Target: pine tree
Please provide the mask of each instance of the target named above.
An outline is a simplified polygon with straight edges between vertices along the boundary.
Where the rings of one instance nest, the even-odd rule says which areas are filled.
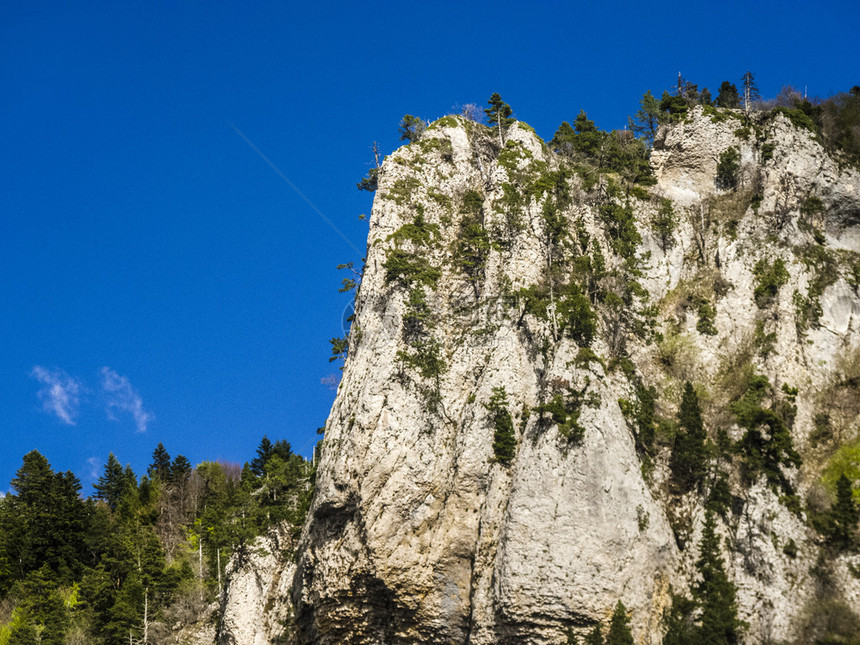
[[[262,477],[264,474],[265,465],[274,453],[274,447],[273,445],[266,435],[264,435],[256,451],[257,456],[250,462],[250,470],[258,477]]]
[[[106,502],[112,511],[115,511],[126,488],[127,478],[121,463],[111,451],[104,469],[104,473],[93,486],[96,492],[95,497]]]
[[[516,436],[512,418],[508,409],[507,395],[504,387],[495,387],[489,403],[485,406],[490,413],[492,422],[495,429],[494,433],[493,448],[496,459],[502,464],[507,465],[512,461],[516,453]]]
[[[418,140],[425,129],[427,125],[421,118],[406,114],[401,120],[399,128],[400,140],[405,140],[411,143]]]
[[[11,483],[17,494],[8,496],[4,501],[4,516],[12,521],[3,523],[10,532],[2,537],[3,559],[7,560],[8,574],[15,579],[22,580],[29,573],[44,566],[50,567],[57,582],[70,583],[81,570],[86,551],[87,519],[88,515],[84,503],[80,498],[80,481],[70,472],[55,474],[46,458],[35,450],[24,456],[22,466]]]
[[[601,147],[604,137],[604,133],[597,128],[593,120],[588,119],[586,112],[582,109],[577,116],[573,124],[573,128],[576,134],[572,141],[574,149],[590,157],[599,157]]]
[[[663,638],[662,645],[687,645],[695,641],[695,628],[692,621],[692,616],[696,608],[696,602],[684,596],[674,594],[670,588],[671,606],[664,613],[663,620],[666,630]]]
[[[629,120],[630,128],[635,134],[644,137],[650,149],[652,145],[661,119],[660,101],[648,90],[640,101],[640,108],[633,117]]]
[[[735,109],[740,107],[740,97],[736,86],[728,81],[724,81],[720,86],[717,98],[715,102],[717,107],[724,108],[730,108]]]
[[[741,624],[737,617],[737,608],[735,587],[726,574],[720,548],[720,539],[715,530],[716,525],[714,513],[708,509],[705,518],[705,522],[699,547],[699,557],[696,563],[696,567],[699,577],[693,588],[693,596],[701,610],[697,642],[713,645],[731,645],[739,642]]]
[[[483,109],[487,116],[489,125],[498,130],[499,142],[500,146],[504,145],[503,136],[503,131],[512,125],[515,121],[512,117],[513,112],[511,107],[503,101],[498,93],[493,93],[488,102],[491,107]]]
[[[837,499],[830,512],[828,531],[828,541],[839,549],[850,549],[856,546],[857,539],[856,535],[858,520],[860,516],[857,505],[853,500],[851,480],[843,473],[837,482]]]
[[[615,608],[612,616],[608,633],[606,639],[606,645],[633,645],[634,641],[630,627],[630,622],[627,616],[627,611],[623,603],[619,600]]]
[[[152,462],[147,472],[151,479],[157,479],[162,482],[169,482],[171,471],[171,457],[160,441],[152,454]]]
[[[603,637],[600,624],[599,623],[594,626],[592,631],[586,636],[584,641],[585,645],[605,645],[604,637]]]
[[[707,462],[706,433],[704,429],[698,402],[698,398],[692,384],[688,381],[685,386],[679,411],[678,420],[679,427],[670,458],[670,468],[673,484],[678,491],[683,493],[691,490],[701,482],[706,472]]]
[[[186,457],[180,454],[175,457],[171,465],[170,471],[171,475],[171,482],[178,486],[183,486],[190,476],[192,471],[192,466]]]
[[[753,73],[750,71],[746,71],[742,78],[742,81],[744,89],[744,108],[746,112],[749,112],[750,108],[755,101],[760,99],[760,95],[757,86],[755,82]]]

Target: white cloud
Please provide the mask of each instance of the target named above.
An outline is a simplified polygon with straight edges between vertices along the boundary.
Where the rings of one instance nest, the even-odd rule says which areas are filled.
[[[112,420],[116,420],[115,411],[128,412],[133,416],[138,432],[145,432],[149,422],[153,420],[153,415],[144,410],[142,398],[126,377],[120,375],[109,367],[102,367],[100,371],[102,376],[101,387],[106,397],[106,410],[108,417]]]
[[[79,409],[81,395],[83,388],[78,380],[59,369],[50,370],[37,365],[32,370],[30,375],[44,385],[39,391],[38,395],[45,411],[54,415],[63,423],[74,426]]]
[[[94,456],[86,459],[87,471],[90,479],[95,481],[98,477],[102,464],[102,460],[99,458]]]

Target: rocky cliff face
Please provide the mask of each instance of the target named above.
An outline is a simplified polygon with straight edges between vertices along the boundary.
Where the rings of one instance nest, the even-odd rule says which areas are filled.
[[[608,619],[619,599],[628,608],[637,643],[659,643],[670,594],[690,588],[707,499],[720,476],[728,495],[717,522],[748,643],[791,641],[804,632],[823,583],[839,602],[860,603],[857,556],[839,555],[825,568],[813,571],[822,543],[809,515],[828,506],[820,478],[838,444],[856,438],[860,355],[860,173],[833,160],[810,135],[779,114],[743,122],[738,113],[695,110],[687,120],[660,131],[651,159],[657,185],[637,188],[556,155],[522,122],[510,128],[501,147],[497,133],[457,117],[446,117],[385,160],[372,210],[366,263],[342,382],[326,428],[313,505],[302,539],[293,593],[299,643],[559,643]],[[749,446],[740,407],[758,382],[756,405],[779,414],[803,463],[789,460],[766,432],[762,443],[779,465],[758,470],[742,448],[712,451],[709,480],[687,494],[670,486],[671,428],[686,380],[695,384],[713,445]],[[510,413],[517,441],[513,460],[494,449],[499,408]],[[717,163],[731,146],[740,153],[735,190],[718,188]],[[641,424],[648,390],[656,399],[649,431]]]
[[[268,535],[257,538],[252,545],[230,561],[226,571],[227,583],[223,592],[218,633],[215,640],[220,645],[263,645],[282,642],[292,631],[293,610],[289,600],[290,590],[295,572],[295,565],[291,557],[292,539],[286,531],[271,530]]]

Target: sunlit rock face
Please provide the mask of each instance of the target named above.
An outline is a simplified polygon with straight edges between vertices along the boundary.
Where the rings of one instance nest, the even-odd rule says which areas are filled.
[[[750,372],[768,377],[769,389],[763,405],[794,405],[789,432],[804,465],[781,468],[801,504],[794,507],[762,476],[744,476],[739,458],[729,456],[710,465],[724,472],[733,499],[717,520],[726,568],[735,585],[747,643],[791,641],[801,633],[821,582],[811,570],[822,544],[800,507],[816,488],[827,457],[810,439],[830,396],[847,397],[837,422],[848,440],[856,429],[857,394],[839,385],[841,374],[859,365],[858,241],[860,237],[860,174],[828,155],[814,139],[782,116],[754,117],[746,132],[741,112],[721,111],[722,119],[696,108],[686,120],[660,130],[650,160],[657,184],[632,190],[621,176],[591,172],[553,152],[522,122],[509,127],[501,147],[497,132],[458,117],[446,117],[384,161],[370,221],[367,256],[343,378],[325,430],[312,508],[300,542],[290,602],[296,613],[292,637],[297,643],[558,643],[608,621],[619,599],[627,609],[636,643],[661,643],[663,615],[674,593],[690,592],[709,487],[683,495],[673,494],[668,481],[671,432],[685,380],[696,385],[708,434],[736,441],[745,434],[731,408]],[[652,448],[642,449],[635,417],[637,385],[656,388],[655,415],[665,421]],[[513,459],[498,458],[492,397],[501,389],[517,440]],[[849,573],[850,556],[838,556],[827,575],[841,597],[858,604],[860,581]],[[731,146],[739,152],[738,188],[724,191],[716,179],[721,156]],[[771,294],[761,293],[762,270],[781,259],[788,275]],[[292,568],[254,565],[261,600],[267,574],[285,580]],[[812,254],[823,250],[833,261],[825,280]],[[669,233],[655,224],[668,211],[673,215]]]

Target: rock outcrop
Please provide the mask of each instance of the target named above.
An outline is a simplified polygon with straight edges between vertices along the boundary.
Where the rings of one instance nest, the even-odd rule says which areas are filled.
[[[325,430],[313,504],[301,541],[293,592],[296,643],[558,643],[608,620],[619,599],[628,610],[636,643],[659,643],[671,594],[691,588],[707,500],[715,478],[686,494],[670,485],[671,428],[686,380],[696,385],[713,445],[748,446],[739,405],[758,382],[757,404],[782,418],[791,439],[769,449],[776,469],[756,470],[743,448],[714,450],[709,471],[722,477],[729,495],[717,522],[748,643],[791,641],[803,634],[824,583],[840,602],[858,602],[857,556],[835,555],[826,573],[814,569],[823,541],[812,526],[813,498],[822,498],[820,477],[839,442],[822,435],[824,418],[842,442],[856,437],[860,402],[850,374],[860,375],[860,173],[832,158],[811,136],[778,113],[745,121],[736,111],[695,109],[687,120],[661,129],[651,159],[657,185],[636,188],[613,174],[598,174],[550,151],[526,124],[514,124],[500,147],[497,134],[459,117],[445,117],[384,161],[370,223],[367,256],[343,378]],[[512,461],[494,449],[499,401],[511,416],[517,444]],[[740,153],[735,190],[718,189],[716,175],[721,155],[732,146]],[[642,425],[643,397],[653,386],[657,424]],[[802,458],[800,466],[788,456],[793,444]]]
[[[268,534],[260,537],[232,558],[225,572],[227,583],[223,592],[217,641],[218,645],[263,645],[282,642],[292,631],[293,610],[290,600],[291,585],[295,574],[295,564],[290,556],[292,544],[291,537],[281,531],[273,530]]]

